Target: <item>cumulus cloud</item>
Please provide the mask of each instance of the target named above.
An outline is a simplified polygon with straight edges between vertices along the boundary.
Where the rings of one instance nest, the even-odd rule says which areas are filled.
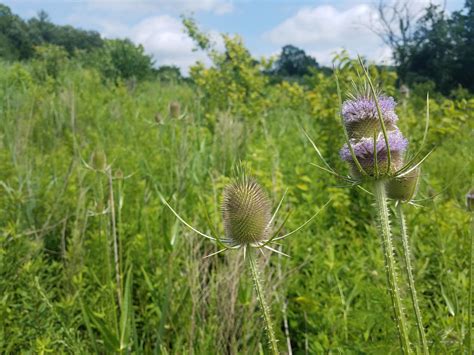
[[[107,10],[111,12],[130,12],[143,14],[157,11],[188,12],[186,11],[195,12],[202,11],[207,12],[211,12],[215,14],[223,14],[231,12],[233,9],[233,3],[229,0],[201,0],[197,1],[191,0],[121,0],[86,0],[87,5],[92,8],[100,10]]]
[[[206,59],[203,53],[193,52],[194,44],[192,40],[183,32],[183,27],[180,21],[173,17],[166,15],[162,15],[145,19],[131,28],[129,36],[132,41],[138,44],[142,44],[148,53],[152,54],[157,61],[157,65],[175,65],[181,68],[185,73],[189,66],[198,60],[202,61]]]
[[[370,28],[370,21],[377,18],[377,14],[374,8],[366,4],[358,4],[346,10],[339,10],[329,5],[302,8],[294,15],[284,21],[271,30],[264,34],[264,38],[277,45],[293,44],[301,47],[315,56],[320,63],[329,64],[334,52],[338,52],[343,48],[347,49],[352,54],[358,53],[379,62],[390,60],[390,51]]]
[[[267,40],[274,44],[280,45],[293,44],[301,47],[316,58],[322,64],[330,64],[335,53],[345,49],[352,55],[360,54],[379,63],[392,63],[392,50],[378,37],[372,29],[381,30],[378,25],[379,15],[374,3],[359,1],[346,2],[353,5],[342,10],[330,5],[310,6],[303,7],[294,14],[263,35],[263,39]],[[444,6],[444,0],[417,0],[407,2],[407,9],[413,22],[423,14],[424,10],[431,4]],[[395,0],[385,0],[384,13],[390,18],[393,8],[404,4]],[[395,23],[395,33],[397,27]]]
[[[151,54],[156,61],[156,65],[174,65],[180,68],[183,74],[187,75],[190,66],[199,60],[207,64],[211,63],[209,59],[202,51],[195,51],[195,45],[191,38],[184,32],[184,28],[181,22],[178,18],[168,15],[161,15],[146,18],[134,25],[128,26],[116,21],[95,19],[96,24],[101,28],[100,33],[107,38],[128,38],[134,43],[143,45],[146,53]],[[215,44],[218,50],[223,49],[223,43],[219,33],[212,30],[209,34],[211,39]]]

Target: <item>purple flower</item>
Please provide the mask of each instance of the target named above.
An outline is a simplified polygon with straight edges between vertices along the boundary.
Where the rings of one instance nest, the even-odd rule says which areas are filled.
[[[373,138],[362,138],[357,143],[351,142],[354,152],[357,158],[362,159],[373,157],[374,149],[374,142]],[[387,132],[389,147],[391,152],[403,152],[409,143],[399,130],[395,130]],[[381,159],[387,155],[387,146],[383,134],[379,133],[376,143],[377,153],[378,158]],[[340,152],[340,155],[343,160],[350,162],[352,158],[350,150],[346,143]]]
[[[356,123],[365,120],[374,120],[378,119],[378,113],[376,104],[373,98],[361,97],[355,100],[346,100],[343,104],[342,109],[342,113],[345,123]],[[377,98],[384,122],[393,124],[399,119],[395,111],[396,102],[393,98],[381,95]]]
[[[364,170],[371,176],[374,172],[375,163],[374,148],[374,138],[363,138],[359,140],[350,140],[354,153]],[[403,161],[402,153],[406,150],[408,143],[407,139],[403,136],[399,129],[387,132],[388,144],[391,156],[391,164],[390,171],[399,169]],[[376,141],[377,163],[380,172],[385,173],[387,169],[387,146],[383,134],[379,133]],[[346,143],[341,150],[340,155],[343,160],[355,165],[349,148]]]

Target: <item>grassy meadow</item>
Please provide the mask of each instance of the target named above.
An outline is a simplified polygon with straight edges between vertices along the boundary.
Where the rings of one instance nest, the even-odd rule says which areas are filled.
[[[350,187],[312,164],[320,161],[302,129],[310,135],[331,165],[348,174],[348,167],[338,157],[344,138],[338,115],[339,107],[335,78],[316,72],[303,83],[291,82],[271,83],[253,64],[238,43],[228,39],[226,44],[231,56],[209,68],[197,65],[191,69],[192,83],[154,80],[109,82],[94,70],[70,59],[51,69],[42,61],[0,65],[0,353],[66,353],[249,354],[268,353],[267,340],[252,282],[240,249],[204,259],[220,248],[184,227],[159,199],[159,191],[186,220],[204,232],[224,233],[220,207],[223,187],[231,181],[233,168],[240,160],[270,194],[274,208],[288,189],[277,224],[291,211],[285,230],[295,229],[331,199],[326,208],[306,227],[283,242],[280,250],[292,256],[288,258],[265,251],[259,261],[281,353],[302,354],[396,354],[400,351],[386,280],[372,197],[362,190]],[[419,206],[404,206],[411,240],[416,283],[430,350],[437,354],[467,354],[466,345],[470,243],[470,216],[465,207],[465,196],[472,185],[472,159],[474,98],[461,91],[449,98],[430,91],[430,128],[426,150],[437,147],[422,168],[422,180],[417,198]],[[371,75],[389,95],[396,97],[401,129],[410,141],[410,150],[415,152],[423,137],[428,86],[413,87],[408,98],[397,90],[395,73],[371,68]],[[338,61],[343,96],[354,73],[354,62],[346,58]],[[393,220],[396,249],[401,248],[398,224]],[[417,337],[414,319],[410,316],[410,336],[415,343]],[[407,314],[413,315],[408,302],[405,306]],[[406,287],[401,290],[408,300]]]

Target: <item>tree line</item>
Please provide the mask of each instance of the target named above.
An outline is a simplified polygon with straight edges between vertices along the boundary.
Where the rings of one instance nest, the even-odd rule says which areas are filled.
[[[446,94],[461,87],[474,92],[474,11],[474,0],[466,0],[463,9],[449,14],[439,6],[431,5],[426,8],[421,16],[414,18],[409,13],[410,2],[398,0],[387,5],[382,0],[378,7],[380,25],[376,33],[392,48],[395,67],[388,69],[397,71],[400,84],[411,86],[418,83],[429,82],[439,91]],[[162,66],[157,68],[152,57],[146,54],[142,46],[133,44],[129,39],[104,39],[98,32],[53,24],[45,12],[41,10],[36,17],[24,20],[12,12],[9,7],[0,4],[0,58],[11,61],[55,57],[72,57],[80,59],[85,65],[96,67],[106,78],[141,79],[157,76],[165,80],[183,80],[178,67]],[[301,49],[289,44],[283,47],[280,54],[266,74],[272,77],[272,83],[284,80],[298,80],[317,71],[330,75],[331,69],[318,64],[317,60]]]

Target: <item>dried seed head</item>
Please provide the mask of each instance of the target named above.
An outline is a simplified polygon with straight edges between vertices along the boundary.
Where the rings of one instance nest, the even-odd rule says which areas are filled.
[[[413,199],[417,192],[420,175],[420,168],[416,168],[409,173],[405,175],[400,177],[396,177],[389,180],[386,185],[386,191],[388,197],[395,200],[407,202]]]
[[[374,133],[382,132],[376,103],[372,97],[368,96],[361,96],[356,98],[344,101],[342,108],[342,114],[348,135],[352,139],[368,138],[373,137]],[[398,119],[395,109],[396,103],[393,98],[381,95],[377,99],[384,123],[387,130],[393,130]]]
[[[238,244],[247,244],[261,241],[267,237],[270,228],[269,223],[271,219],[271,204],[267,195],[257,182],[253,178],[243,177],[225,188],[222,210],[226,237]]]
[[[403,163],[403,154],[406,149],[408,142],[399,130],[395,130],[387,132],[388,148],[383,133],[379,133],[376,142],[376,147],[378,172],[384,175],[387,171],[388,157],[388,149],[390,150],[391,160],[390,172],[392,173],[400,169]],[[355,155],[362,167],[369,176],[374,176],[376,172],[375,167],[374,142],[374,138],[363,138],[359,140],[351,140],[351,144]],[[340,155],[342,159],[350,163],[353,171],[353,175],[360,177],[360,176],[357,166],[353,160],[349,147],[345,144],[341,150]]]
[[[472,189],[466,196],[466,204],[467,210],[473,212],[474,210],[474,189]]]
[[[174,118],[178,118],[180,115],[180,106],[179,102],[176,102],[174,101],[169,104],[169,113],[170,117]]]

